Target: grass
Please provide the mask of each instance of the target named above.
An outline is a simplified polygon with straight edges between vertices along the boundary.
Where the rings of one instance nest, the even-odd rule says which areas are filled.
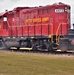
[[[51,55],[39,54],[25,53],[11,52],[6,52],[0,51],[0,75],[74,75],[74,57],[66,56],[59,56]]]

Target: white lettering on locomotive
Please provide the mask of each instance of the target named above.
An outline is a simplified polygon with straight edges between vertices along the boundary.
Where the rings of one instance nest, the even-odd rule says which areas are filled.
[[[64,9],[55,9],[55,12],[58,13],[63,13],[64,11]]]

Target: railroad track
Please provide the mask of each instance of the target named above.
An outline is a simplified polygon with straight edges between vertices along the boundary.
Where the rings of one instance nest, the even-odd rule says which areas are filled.
[[[63,52],[59,51],[61,52],[57,51],[50,52],[46,51],[43,51],[39,50],[41,51],[36,50],[36,51],[29,50],[25,50],[19,49],[21,50],[14,49],[10,49],[12,50],[3,50],[6,51],[15,52],[28,53],[32,53],[41,54],[54,55],[65,55],[70,56],[74,56],[74,51],[67,52]]]
[[[0,48],[1,51],[5,51],[16,52],[31,53],[43,54],[54,55],[65,55],[70,56],[74,56],[74,51],[70,51],[66,52],[58,51],[59,50],[54,51],[50,50],[53,52],[49,52],[45,50],[45,51],[40,50],[36,50],[34,51],[30,49],[27,48],[23,49],[25,48],[20,48],[19,50],[16,48],[12,48],[9,50],[1,50]]]

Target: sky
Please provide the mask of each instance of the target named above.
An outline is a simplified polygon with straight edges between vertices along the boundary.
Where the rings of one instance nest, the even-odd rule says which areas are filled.
[[[0,12],[4,12],[7,8],[7,10],[12,10],[13,8],[22,6],[22,7],[26,6],[30,7],[31,5],[31,7],[36,6],[42,6],[49,5],[54,3],[61,2],[67,4],[71,6],[71,24],[74,23],[74,7],[73,9],[74,5],[74,0],[0,0]]]

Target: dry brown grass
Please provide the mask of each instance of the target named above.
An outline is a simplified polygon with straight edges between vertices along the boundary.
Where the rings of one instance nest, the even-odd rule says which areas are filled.
[[[40,54],[26,53],[14,52],[0,51],[0,75],[74,75],[74,57],[70,56],[65,56],[63,55],[64,56],[59,55],[61,56],[56,55],[52,55]]]

